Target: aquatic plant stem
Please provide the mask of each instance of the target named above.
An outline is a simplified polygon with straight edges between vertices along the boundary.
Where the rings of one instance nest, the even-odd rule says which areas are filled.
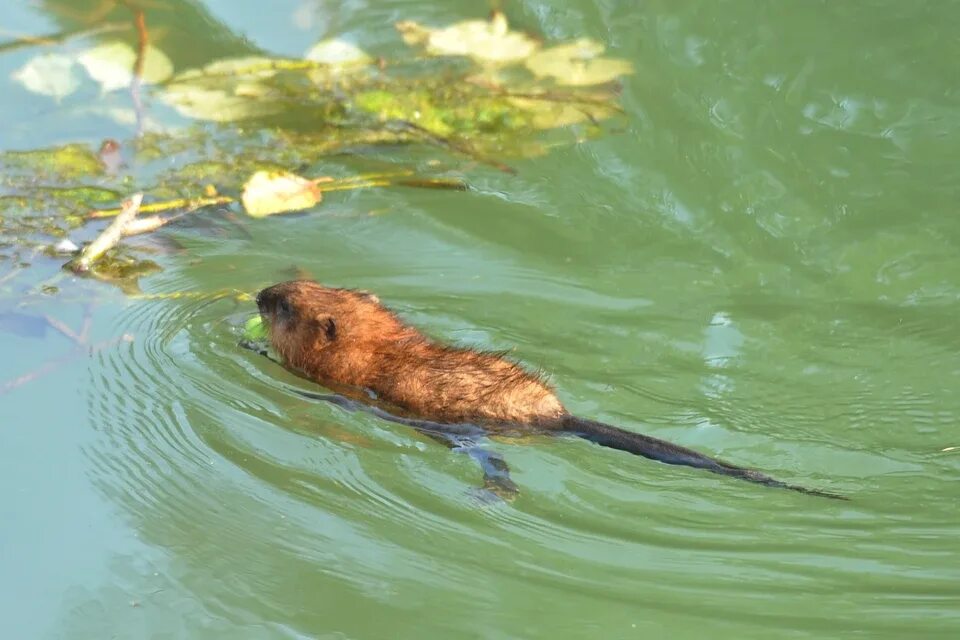
[[[202,208],[235,202],[234,198],[227,196],[215,196],[213,197],[187,198],[179,198],[155,203],[143,204],[139,208],[140,213],[160,213],[176,209],[186,209],[193,211]],[[114,208],[110,209],[94,210],[87,214],[86,219],[98,219],[118,216],[123,210],[122,208]]]

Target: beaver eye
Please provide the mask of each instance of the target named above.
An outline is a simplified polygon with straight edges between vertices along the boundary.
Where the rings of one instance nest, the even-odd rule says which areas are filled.
[[[286,299],[282,299],[278,305],[279,311],[282,315],[287,316],[291,316],[291,309],[289,304]]]

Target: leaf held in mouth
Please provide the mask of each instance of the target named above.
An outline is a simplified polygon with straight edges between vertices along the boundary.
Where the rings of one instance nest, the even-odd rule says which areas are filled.
[[[261,317],[258,315],[247,320],[244,327],[243,335],[244,339],[255,342],[266,340],[268,337],[268,330]]]

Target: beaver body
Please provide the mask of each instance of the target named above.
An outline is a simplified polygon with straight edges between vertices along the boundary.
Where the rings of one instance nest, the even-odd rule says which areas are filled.
[[[671,464],[696,467],[758,483],[829,497],[839,496],[786,484],[758,472],[729,464],[672,443],[569,414],[552,389],[542,378],[498,354],[448,346],[431,340],[382,305],[376,296],[360,291],[327,287],[312,281],[300,280],[281,283],[262,290],[257,297],[258,308],[269,329],[271,345],[287,366],[322,385],[372,394],[378,405],[385,405],[420,425],[422,420],[439,425],[472,424],[490,431],[511,430],[560,433],[579,436],[593,442]]]

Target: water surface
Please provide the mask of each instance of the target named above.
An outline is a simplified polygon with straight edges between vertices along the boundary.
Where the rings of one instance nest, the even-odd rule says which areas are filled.
[[[960,222],[958,218],[960,103],[956,80],[960,7],[954,3],[758,3],[741,0],[700,5],[578,1],[505,3],[512,24],[556,41],[591,35],[637,66],[623,88],[626,121],[602,138],[515,163],[516,176],[480,167],[465,172],[475,190],[466,193],[389,189],[333,194],[312,214],[252,222],[240,234],[188,227],[169,231],[188,251],[159,258],[166,270],[141,282],[148,293],[258,289],[301,268],[330,284],[371,289],[429,334],[483,349],[509,349],[521,361],[544,368],[572,412],[668,439],[798,483],[848,494],[851,502],[833,502],[654,463],[571,439],[491,443],[509,462],[522,493],[511,505],[481,505],[472,495],[481,478],[474,463],[399,426],[301,398],[293,390],[315,388],[237,346],[237,329],[252,305],[193,299],[129,300],[117,291],[93,311],[95,340],[132,333],[134,340],[74,361],[0,397],[0,625],[8,638],[362,638],[713,637],[717,638],[954,637],[960,632],[959,482],[960,438]],[[320,38],[344,33],[370,50],[400,50],[391,23],[405,17],[437,25],[480,15],[476,2],[180,2],[156,0],[146,13],[161,46],[180,69],[255,50],[297,56]],[[92,88],[57,103],[29,94],[9,76],[36,52],[25,49],[0,54],[4,150],[130,137],[133,128],[76,107],[99,100]],[[3,35],[49,33],[73,27],[99,3],[13,0],[4,8]],[[0,380],[14,379],[62,353],[70,343],[51,331],[42,340],[0,333]],[[3,285],[9,301],[57,269],[40,261],[28,274]],[[81,304],[52,297],[44,310],[75,326],[83,320]],[[336,157],[319,162],[330,171],[363,171],[365,157]]]

